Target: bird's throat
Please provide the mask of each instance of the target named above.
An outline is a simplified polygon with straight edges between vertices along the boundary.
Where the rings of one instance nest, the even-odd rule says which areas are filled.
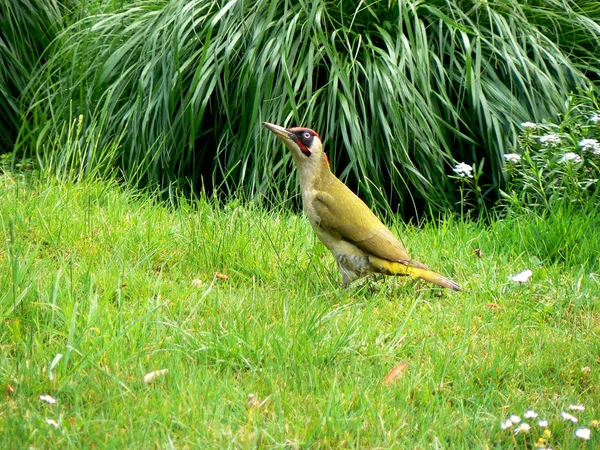
[[[324,186],[329,184],[334,176],[331,171],[324,153],[320,155],[316,155],[313,159],[309,159],[301,161],[296,161],[301,189],[302,192],[309,191],[322,190]]]

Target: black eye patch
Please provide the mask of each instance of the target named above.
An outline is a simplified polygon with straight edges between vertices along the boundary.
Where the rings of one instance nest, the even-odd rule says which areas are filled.
[[[315,135],[309,130],[305,129],[303,130],[299,130],[294,133],[297,137],[298,141],[302,143],[306,148],[310,148],[312,144]]]

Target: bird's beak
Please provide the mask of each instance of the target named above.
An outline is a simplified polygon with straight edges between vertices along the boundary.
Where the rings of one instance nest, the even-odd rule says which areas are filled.
[[[267,122],[263,122],[263,125],[279,137],[285,140],[294,140],[295,134],[283,127]]]

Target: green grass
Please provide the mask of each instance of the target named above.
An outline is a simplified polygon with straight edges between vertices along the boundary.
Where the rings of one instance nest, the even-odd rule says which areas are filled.
[[[599,274],[589,272],[588,260],[551,259],[535,250],[528,216],[486,226],[453,218],[418,228],[393,223],[414,256],[461,283],[466,290],[455,294],[421,282],[401,278],[363,281],[342,292],[332,257],[315,238],[306,219],[284,210],[233,200],[226,205],[203,197],[195,202],[177,198],[177,207],[156,202],[152,196],[128,190],[112,182],[83,181],[77,184],[5,174],[0,177],[0,440],[5,448],[513,448],[530,448],[541,432],[535,425],[530,435],[514,437],[498,425],[510,414],[532,408],[550,421],[553,448],[593,448],[600,440],[596,430],[587,446],[575,441],[573,425],[557,418],[572,403],[583,403],[587,410],[578,414],[582,426],[600,417]],[[406,374],[390,386],[383,383],[385,375],[401,361],[409,364]],[[521,285],[508,282],[508,276],[528,267],[535,271],[531,282]],[[142,382],[146,372],[167,368],[169,373],[150,384]],[[262,406],[246,407],[248,394],[255,394]],[[54,406],[39,400],[43,393],[58,399]],[[229,275],[228,281],[215,277],[215,271]],[[586,251],[585,235],[580,238],[581,253]],[[47,419],[57,420],[58,429],[46,424]],[[53,365],[57,353],[64,356]]]

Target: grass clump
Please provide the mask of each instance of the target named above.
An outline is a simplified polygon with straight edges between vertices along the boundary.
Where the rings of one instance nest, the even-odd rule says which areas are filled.
[[[2,63],[0,67],[0,155],[12,149],[22,126],[22,118],[21,114],[23,107],[21,95],[25,92],[33,74],[38,73],[40,66],[40,61],[44,52],[61,29],[64,13],[69,1],[60,3],[55,0],[25,0],[17,2],[5,1],[0,3],[0,59]]]
[[[307,125],[321,133],[338,173],[369,199],[383,200],[408,216],[423,209],[424,202],[437,210],[454,205],[454,183],[446,176],[454,159],[471,162],[485,158],[488,202],[502,185],[502,156],[516,141],[521,121],[555,117],[562,109],[565,96],[576,88],[591,88],[590,76],[597,72],[595,47],[600,31],[596,23],[600,14],[594,3],[548,2],[541,8],[537,2],[343,2],[218,2],[171,0],[101,4],[87,1],[80,19],[69,25],[54,43],[42,71],[37,74],[26,99],[27,118],[21,133],[21,151],[38,152],[43,138],[61,136],[63,121],[83,115],[84,134],[93,134],[101,149],[123,136],[117,162],[127,177],[154,186],[219,186],[228,192],[262,193],[280,199],[279,192],[295,192],[295,181],[283,171],[290,159],[259,126],[262,120],[288,125]]]

